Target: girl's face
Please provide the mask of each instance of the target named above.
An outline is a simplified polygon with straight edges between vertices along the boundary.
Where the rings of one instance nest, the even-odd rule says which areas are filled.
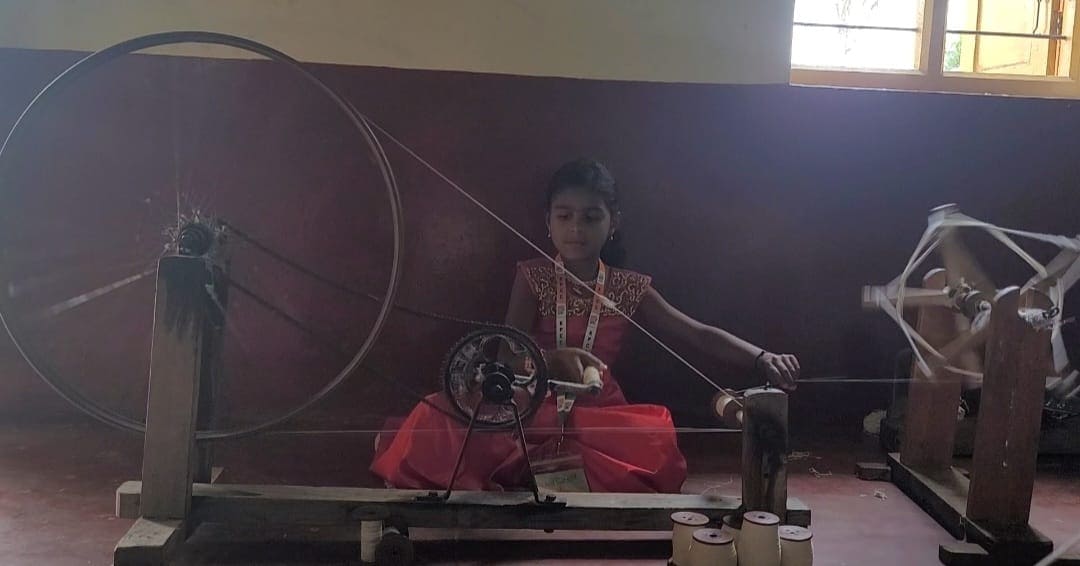
[[[552,200],[547,219],[547,224],[554,246],[566,261],[575,261],[599,258],[601,250],[617,227],[618,218],[611,215],[601,196],[595,192],[578,188],[568,188],[558,192]]]

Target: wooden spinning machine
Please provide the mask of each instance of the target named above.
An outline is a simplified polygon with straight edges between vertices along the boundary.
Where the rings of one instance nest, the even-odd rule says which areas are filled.
[[[888,285],[864,288],[863,306],[882,309],[899,324],[915,353],[900,451],[888,456],[894,482],[955,537],[969,542],[941,546],[940,557],[945,564],[1032,564],[1052,550],[1052,543],[1028,524],[1036,467],[1040,424],[1048,378],[1060,374],[1072,375],[1060,337],[1061,309],[1064,294],[1080,274],[1080,240],[1004,229],[964,216],[954,204],[933,209],[926,233],[902,274]],[[957,236],[959,230],[983,230],[1015,252],[1037,272],[1023,287],[996,288]],[[962,387],[981,383],[982,392],[976,427],[970,477],[952,466]],[[1009,236],[1032,238],[1058,246],[1061,252],[1044,267]],[[920,288],[907,288],[905,283],[914,270],[936,250],[944,267],[927,271]],[[906,321],[909,308],[917,319],[913,328]]]
[[[142,480],[123,483],[116,493],[116,514],[137,521],[115,548],[115,565],[163,564],[201,523],[287,527],[352,526],[377,547],[362,552],[364,558],[383,564],[408,564],[414,555],[407,528],[653,531],[670,531],[672,511],[696,511],[716,520],[745,509],[772,511],[790,524],[809,525],[809,508],[787,495],[784,466],[787,448],[787,395],[768,387],[751,391],[739,402],[721,394],[719,415],[744,425],[743,498],[725,496],[579,493],[541,494],[533,482],[532,492],[451,492],[436,495],[422,491],[282,485],[229,485],[216,482],[210,448],[212,442],[257,434],[285,422],[329,394],[363,363],[394,308],[400,273],[402,227],[400,198],[390,164],[369,122],[345,100],[296,61],[265,45],[233,36],[203,32],[170,32],[135,38],[85,57],[50,82],[22,113],[0,149],[0,166],[11,146],[57,94],[91,72],[122,55],[179,44],[202,44],[246,50],[282,66],[330,101],[365,142],[388,198],[394,238],[392,265],[383,295],[373,297],[379,307],[374,325],[357,350],[344,356],[349,362],[325,387],[281,414],[256,424],[232,429],[214,429],[209,417],[220,375],[225,313],[230,292],[242,293],[263,306],[270,305],[230,279],[227,251],[232,237],[248,237],[223,219],[204,215],[177,216],[177,226],[168,232],[166,251],[147,274],[156,278],[146,418],[144,423],[88,399],[51,368],[47,356],[33,346],[35,336],[27,332],[19,306],[7,295],[0,299],[0,311],[9,334],[36,372],[71,404],[106,424],[144,435]],[[523,424],[550,391],[585,395],[598,384],[575,385],[547,379],[543,358],[529,336],[499,325],[476,323],[481,328],[467,335],[451,352],[444,373],[445,393],[472,437],[486,430],[516,429],[524,446]],[[463,447],[457,463],[468,457]]]

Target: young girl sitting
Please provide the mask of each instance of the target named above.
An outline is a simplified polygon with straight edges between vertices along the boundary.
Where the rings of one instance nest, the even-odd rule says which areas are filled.
[[[686,475],[686,462],[678,448],[670,412],[664,406],[627,404],[617,380],[604,363],[614,361],[633,326],[545,258],[519,263],[505,322],[530,334],[543,350],[552,379],[581,382],[585,368],[593,366],[603,371],[603,388],[598,395],[577,397],[567,427],[573,434],[559,435],[555,396],[549,396],[534,415],[525,432],[530,451],[549,451],[553,443],[580,457],[590,490],[609,492],[679,492]],[[795,356],[769,353],[718,328],[698,322],[669,305],[651,285],[649,276],[620,268],[618,240],[621,218],[615,181],[604,165],[588,159],[565,163],[552,177],[547,194],[547,226],[562,268],[611,301],[621,311],[654,333],[676,340],[718,360],[763,373],[772,385],[793,390],[800,370]],[[463,425],[423,402],[417,405],[387,446],[379,446],[371,470],[393,487],[419,489],[446,488],[465,433]],[[499,490],[525,485],[525,462],[517,441],[507,432],[486,433],[471,442],[454,489]],[[442,392],[430,395],[426,400],[449,411],[449,404]]]

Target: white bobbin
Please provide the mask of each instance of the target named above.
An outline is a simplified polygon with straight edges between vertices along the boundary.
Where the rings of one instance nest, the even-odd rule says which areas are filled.
[[[690,566],[690,548],[693,543],[693,532],[709,524],[708,517],[699,513],[691,512],[677,512],[670,515],[673,524],[672,537],[672,559],[668,562],[674,566]]]
[[[383,530],[383,523],[380,519],[375,521],[362,521],[360,525],[360,559],[363,564],[375,564],[376,549],[382,538]]]
[[[790,525],[781,525],[778,530],[781,549],[781,566],[812,566],[813,562],[812,534],[810,530],[802,527]]]
[[[712,398],[712,409],[716,417],[720,419],[725,425],[734,428],[741,428],[743,425],[744,415],[742,407],[738,401],[733,397],[725,392],[719,392]]]
[[[741,518],[736,515],[727,515],[722,518],[721,525],[721,530],[731,535],[736,546],[738,545],[741,526]]]
[[[743,514],[738,549],[741,561],[745,564],[756,566],[780,566],[781,558],[778,534],[779,518],[774,514],[762,511],[754,511]]]
[[[693,534],[693,539],[690,551],[690,566],[738,566],[738,562],[735,545],[731,535],[718,529],[698,529]]]

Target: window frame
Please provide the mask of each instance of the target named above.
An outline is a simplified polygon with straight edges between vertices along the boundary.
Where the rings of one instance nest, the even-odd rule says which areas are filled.
[[[792,85],[960,93],[1052,98],[1080,98],[1080,6],[1076,7],[1069,37],[1071,41],[1070,72],[1068,77],[1043,77],[1019,75],[980,73],[952,73],[943,71],[948,0],[923,0],[923,16],[918,69],[906,71],[839,69],[792,67],[790,81]]]

